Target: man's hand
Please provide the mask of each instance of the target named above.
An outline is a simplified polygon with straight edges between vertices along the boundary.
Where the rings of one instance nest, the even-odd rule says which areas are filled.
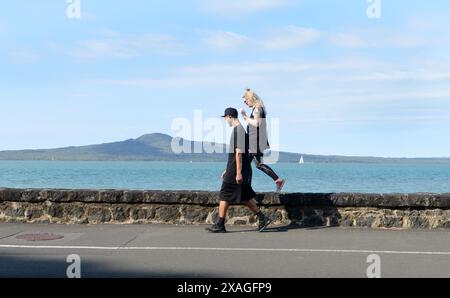
[[[237,184],[242,184],[243,182],[243,177],[241,173],[240,173],[236,175],[236,180]]]
[[[244,119],[245,117],[246,119],[247,115],[246,111],[242,108],[241,107],[240,112]]]

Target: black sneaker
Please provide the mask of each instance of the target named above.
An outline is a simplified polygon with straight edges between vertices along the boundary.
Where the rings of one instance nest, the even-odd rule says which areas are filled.
[[[258,229],[259,232],[263,232],[270,224],[271,223],[271,219],[269,217],[265,216],[264,217],[262,220],[259,220]]]
[[[222,226],[215,224],[210,227],[206,228],[207,231],[211,233],[226,233],[226,231],[225,226]]]

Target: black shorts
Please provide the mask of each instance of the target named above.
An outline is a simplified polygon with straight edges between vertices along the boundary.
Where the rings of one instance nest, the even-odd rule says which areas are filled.
[[[239,203],[248,201],[256,197],[256,194],[252,188],[250,184],[242,184],[240,185],[223,182],[220,193],[220,200],[225,201],[231,203]]]

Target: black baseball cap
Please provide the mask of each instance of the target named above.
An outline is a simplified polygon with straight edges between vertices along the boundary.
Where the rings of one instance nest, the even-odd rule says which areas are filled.
[[[224,116],[221,117],[231,116],[233,118],[238,118],[238,111],[234,108],[227,108],[224,113]]]

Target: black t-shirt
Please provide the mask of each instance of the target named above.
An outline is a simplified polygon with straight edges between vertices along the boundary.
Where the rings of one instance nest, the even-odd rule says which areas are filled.
[[[248,140],[248,137],[245,130],[241,124],[233,129],[230,140],[230,144],[228,150],[228,161],[225,175],[224,176],[224,182],[232,184],[237,184],[236,179],[236,149],[239,148],[242,154],[242,168],[243,184],[251,184],[252,176],[251,159],[248,154],[247,144]]]

